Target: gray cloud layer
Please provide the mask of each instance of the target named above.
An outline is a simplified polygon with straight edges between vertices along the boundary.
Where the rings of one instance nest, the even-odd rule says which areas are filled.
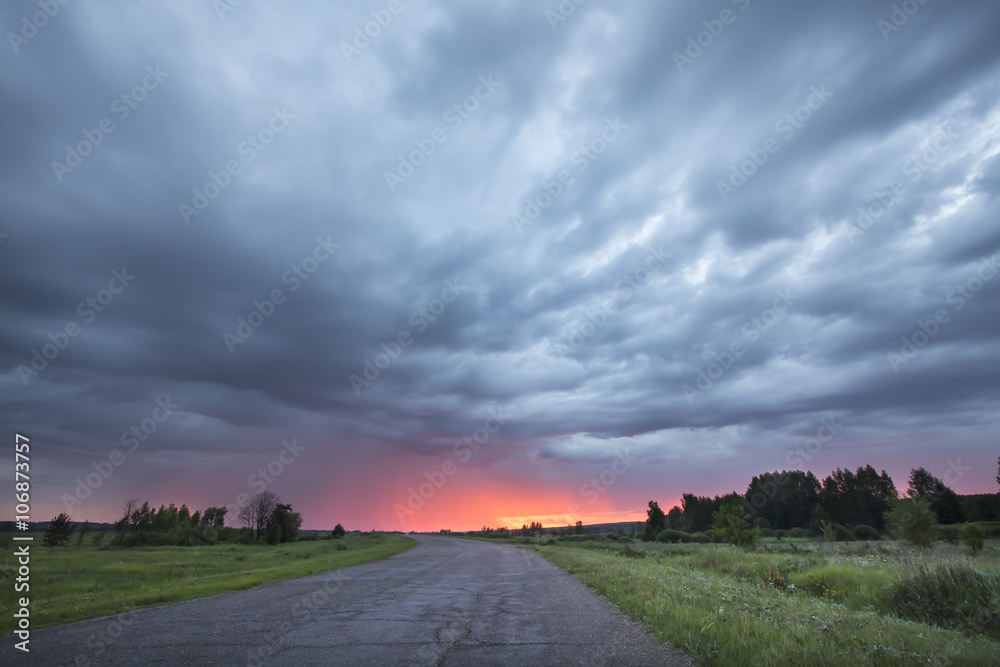
[[[785,464],[788,448],[814,434],[822,417],[833,416],[846,428],[812,466],[819,471],[871,461],[902,474],[912,464],[943,470],[951,457],[982,462],[957,488],[986,491],[997,430],[1000,299],[997,185],[1000,181],[1000,6],[989,2],[913,3],[905,24],[888,3],[584,3],[560,21],[558,2],[492,5],[414,0],[366,42],[354,39],[386,4],[354,9],[320,3],[242,4],[219,17],[211,3],[64,6],[34,34],[21,21],[40,10],[33,2],[5,3],[0,16],[9,35],[3,73],[0,362],[0,423],[45,442],[36,485],[52,505],[164,397],[181,402],[92,506],[112,512],[124,494],[183,486],[182,477],[205,475],[234,494],[256,462],[274,457],[285,437],[311,443],[311,468],[357,488],[400,462],[430,466],[498,405],[516,415],[475,462],[482,480],[513,478],[532,466],[600,465],[628,446],[643,462],[630,491],[617,490],[621,512],[639,499],[684,490],[711,492]],[[36,376],[26,372],[33,356],[72,321],[80,330]],[[225,340],[277,288],[284,298],[244,342]],[[369,521],[390,517],[391,502],[372,481]],[[319,478],[280,487],[302,506]],[[66,149],[102,137],[70,172]],[[100,294],[122,270],[136,277],[118,294]],[[318,238],[340,247],[317,253]]]

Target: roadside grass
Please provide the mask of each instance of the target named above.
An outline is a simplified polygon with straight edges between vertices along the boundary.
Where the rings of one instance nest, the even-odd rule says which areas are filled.
[[[813,544],[809,547],[768,545],[751,552],[721,545],[680,545],[676,548],[631,544],[533,545],[541,554],[599,592],[665,642],[678,646],[703,665],[907,665],[996,664],[1000,651],[1000,550],[993,546],[975,557],[947,544],[924,551],[890,543]]]
[[[391,556],[417,546],[413,539],[394,535],[363,535],[334,540],[303,541],[273,546],[225,544],[199,547],[158,547],[112,548],[87,545],[46,548],[35,542],[31,549],[30,592],[14,592],[17,562],[8,551],[0,568],[0,603],[4,609],[14,609],[16,597],[31,597],[30,614],[33,629],[249,588],[275,581],[306,576]],[[0,623],[0,633],[11,633],[15,626],[12,614],[4,614]]]

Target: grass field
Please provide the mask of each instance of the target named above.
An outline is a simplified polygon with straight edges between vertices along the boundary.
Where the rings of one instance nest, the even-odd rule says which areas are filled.
[[[273,546],[254,546],[227,544],[199,547],[174,547],[104,548],[87,545],[46,548],[36,539],[31,548],[30,609],[33,629],[252,587],[279,580],[309,575],[387,557],[417,546],[413,539],[392,535],[363,535],[334,540],[305,541]],[[14,592],[15,563],[11,548],[5,552],[0,575],[0,603],[5,610],[15,609],[14,597],[26,594]],[[0,633],[11,633],[14,627],[12,614],[4,614],[0,623]]]
[[[964,548],[940,544],[926,551],[890,543],[812,544],[805,545],[765,544],[750,552],[723,545],[651,545],[611,543],[555,543],[542,539],[532,548],[600,593],[662,640],[680,647],[702,665],[994,665],[1000,663],[1000,549],[993,545],[975,557]]]

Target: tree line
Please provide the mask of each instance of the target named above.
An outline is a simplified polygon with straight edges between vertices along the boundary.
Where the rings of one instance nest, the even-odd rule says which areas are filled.
[[[683,493],[680,503],[664,513],[656,501],[650,501],[643,538],[649,542],[666,529],[692,534],[708,532],[715,525],[717,513],[727,506],[738,506],[752,525],[760,529],[785,530],[800,529],[818,533],[826,526],[867,527],[880,532],[886,530],[890,505],[900,496],[892,479],[887,473],[866,465],[853,471],[839,468],[821,481],[812,472],[795,470],[766,473],[753,477],[744,493],[734,492],[712,497]],[[1000,494],[980,494],[973,496],[959,496],[944,482],[922,467],[911,469],[906,497],[926,502],[940,524],[956,524],[968,521],[993,521],[1000,518]],[[997,479],[1000,485],[1000,458]]]
[[[249,544],[259,543],[276,544],[289,542],[299,539],[315,539],[314,535],[300,536],[302,516],[272,492],[264,491],[251,496],[238,510],[237,517],[242,526],[238,529],[226,526],[228,507],[211,507],[193,512],[184,504],[177,508],[173,503],[155,508],[147,501],[139,503],[138,499],[128,499],[123,505],[121,518],[113,524],[115,534],[110,542],[114,546],[198,546],[226,542]],[[61,513],[52,519],[45,532],[44,541],[47,546],[58,546],[66,544],[77,529],[68,513]],[[343,538],[347,532],[339,522],[329,535],[332,539]],[[90,528],[89,521],[79,525],[78,545]],[[105,536],[104,532],[93,535],[94,545],[101,544]]]

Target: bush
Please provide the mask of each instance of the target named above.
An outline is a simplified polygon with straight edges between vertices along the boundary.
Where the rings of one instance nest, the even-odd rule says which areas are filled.
[[[672,529],[665,529],[656,536],[656,542],[667,543],[677,543],[692,542],[691,535],[685,532]]]
[[[881,533],[876,529],[870,526],[861,524],[855,527],[852,532],[855,540],[862,541],[877,541],[881,539]]]
[[[922,499],[902,499],[892,501],[891,508],[884,515],[892,535],[898,539],[904,539],[918,546],[929,546],[936,533],[936,516],[927,501]]]
[[[958,544],[959,540],[959,527],[956,525],[939,525],[937,528],[937,538],[942,541],[951,544]]]
[[[983,548],[984,544],[985,532],[981,527],[973,523],[965,523],[960,530],[960,539],[962,543],[970,548],[975,553],[979,552]]]
[[[92,535],[91,540],[92,544],[95,546],[101,545],[105,537],[105,532],[100,532]]]
[[[43,539],[45,545],[51,547],[65,545],[69,540],[75,529],[71,522],[71,518],[65,513],[61,513],[52,519],[49,526],[46,530]]]
[[[761,528],[759,532],[760,537],[770,538],[774,536],[774,531],[767,528]]]
[[[996,639],[1000,639],[1000,598],[995,594],[1000,588],[1000,574],[980,572],[966,564],[925,567],[915,574],[900,581],[889,592],[886,602],[892,612],[907,619],[933,623],[942,627],[985,634]]]
[[[756,527],[751,528],[745,510],[738,503],[729,503],[721,507],[713,513],[713,533],[723,540],[740,547],[752,547],[757,541],[760,529]]]
[[[345,534],[345,530],[339,522],[332,531],[331,534],[334,539],[343,538]]]
[[[779,539],[784,539],[787,535],[788,531],[784,529],[777,529],[773,531],[773,537]]]
[[[707,533],[701,532],[690,534],[691,541],[698,543],[712,543],[712,538]]]
[[[787,533],[787,537],[792,538],[804,538],[809,536],[808,532],[805,528],[799,527],[790,529]]]

